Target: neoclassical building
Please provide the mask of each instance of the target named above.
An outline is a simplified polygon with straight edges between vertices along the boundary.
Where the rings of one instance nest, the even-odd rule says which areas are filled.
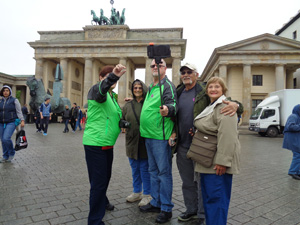
[[[147,48],[149,42],[153,42],[157,45],[169,44],[171,48],[171,58],[166,59],[167,66],[172,69],[172,79],[175,85],[179,83],[179,76],[178,72],[181,65],[181,60],[185,57],[186,41],[183,37],[183,28],[145,29],[131,29],[126,25],[115,25],[111,26],[105,25],[103,26],[84,26],[83,30],[71,31],[39,31],[40,36],[40,40],[28,43],[34,50],[34,56],[36,63],[35,78],[43,78],[45,89],[52,92],[55,70],[57,64],[61,65],[64,73],[62,97],[66,97],[83,107],[87,102],[87,95],[90,87],[98,81],[101,68],[106,65],[114,65],[120,63],[127,66],[127,70],[126,75],[123,75],[119,81],[118,90],[119,102],[122,107],[124,102],[123,98],[130,96],[131,92],[130,88],[133,80],[135,79],[135,70],[138,68],[145,68],[146,74],[145,80],[146,84],[150,84],[152,80],[150,65],[152,60],[147,58]]]
[[[35,75],[21,75],[15,76],[3,73],[0,72],[0,90],[2,89],[3,85],[7,85],[11,87],[12,91],[12,96],[15,97],[17,92],[20,92],[20,104],[23,106],[26,102],[28,105],[30,98],[30,96],[29,91],[26,85],[27,78],[29,77],[33,77]]]
[[[294,88],[294,73],[300,66],[300,42],[298,41],[266,33],[261,35],[243,40],[217,48],[213,52],[199,80],[205,81],[214,76],[222,77],[227,84],[229,90],[227,95],[241,102],[244,106],[243,123],[247,124],[252,111],[263,99],[267,97],[269,93],[277,90]]]

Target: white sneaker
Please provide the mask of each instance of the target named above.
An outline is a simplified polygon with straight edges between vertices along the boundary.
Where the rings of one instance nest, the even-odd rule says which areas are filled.
[[[151,195],[143,195],[143,197],[141,201],[139,202],[138,206],[144,206],[148,204],[149,204],[152,199]]]
[[[133,193],[126,197],[126,201],[129,202],[133,202],[138,201],[142,199],[142,193],[141,192],[139,193]]]

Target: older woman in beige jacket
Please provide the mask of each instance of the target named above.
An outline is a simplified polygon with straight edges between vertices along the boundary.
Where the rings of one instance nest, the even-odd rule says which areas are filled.
[[[197,129],[203,133],[217,136],[217,151],[213,161],[213,165],[209,168],[204,167],[197,162],[195,166],[195,171],[200,173],[201,179],[201,184],[206,221],[206,225],[226,225],[231,193],[232,181],[232,174],[239,174],[240,162],[239,164],[240,152],[240,144],[238,139],[237,122],[237,116],[225,116],[219,112],[226,105],[221,101],[227,98],[225,96],[227,89],[224,82],[220,77],[213,77],[208,82],[206,86],[206,92],[210,98],[211,104],[200,114],[194,119],[194,124]]]

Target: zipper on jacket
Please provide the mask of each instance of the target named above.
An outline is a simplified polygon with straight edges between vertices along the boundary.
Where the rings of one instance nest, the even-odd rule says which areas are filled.
[[[109,117],[107,117],[106,123],[105,134],[109,133],[108,132],[108,129]]]

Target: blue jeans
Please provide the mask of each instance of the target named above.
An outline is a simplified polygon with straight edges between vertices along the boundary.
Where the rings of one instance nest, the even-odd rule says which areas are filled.
[[[77,119],[75,127],[74,131],[75,130],[76,132],[77,128],[78,126],[80,131],[81,129],[82,131],[82,128],[80,122],[82,120],[78,119]]]
[[[6,124],[0,123],[0,136],[2,144],[3,154],[3,158],[7,160],[10,156],[11,157],[15,155],[15,150],[13,146],[13,143],[11,139],[12,135],[16,128],[15,122],[11,122]]]
[[[106,206],[109,202],[106,194],[109,183],[111,176],[112,171],[113,153],[113,148],[105,150],[102,150],[102,146],[92,146],[84,145],[86,162],[87,164],[88,173],[90,184],[90,197],[89,201],[90,209],[88,217],[88,225],[104,225],[104,222],[102,220],[105,214],[105,210]]]
[[[225,174],[221,176],[214,174],[201,174],[201,183],[203,202],[205,213],[206,225],[227,225],[227,218],[230,200],[231,196],[232,180],[232,174]]]
[[[145,142],[147,150],[149,167],[150,178],[151,184],[151,193],[152,199],[150,203],[153,206],[161,208],[161,210],[167,212],[171,212],[174,205],[172,202],[172,191],[173,187],[172,172],[172,152],[167,140],[160,140],[145,138]]]
[[[65,127],[64,131],[66,132],[69,131],[68,125],[69,121],[69,119],[65,119]]]
[[[288,170],[288,174],[295,174],[300,175],[300,154],[299,152],[293,151],[293,156],[289,171]]]
[[[136,193],[140,193],[142,190],[142,186],[143,188],[143,194],[145,195],[149,195],[151,191],[150,179],[150,175],[148,171],[148,159],[140,159],[136,160],[131,158],[129,158],[130,165],[132,170],[133,186],[133,192]]]

